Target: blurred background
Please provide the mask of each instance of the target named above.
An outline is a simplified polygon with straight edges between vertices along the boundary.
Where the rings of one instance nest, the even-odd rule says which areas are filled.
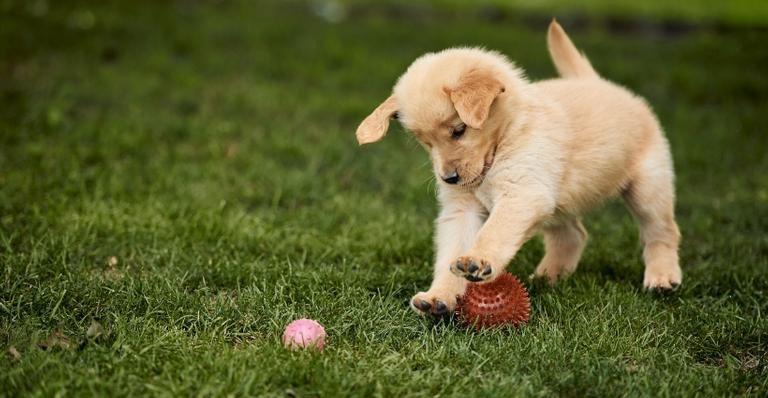
[[[231,206],[281,223],[296,219],[302,225],[346,224],[397,202],[402,211],[378,213],[384,218],[434,212],[433,188],[427,158],[398,126],[382,144],[357,149],[352,135],[358,122],[387,95],[396,79],[418,55],[452,46],[482,46],[503,52],[525,69],[532,80],[555,76],[546,50],[545,33],[550,18],[557,17],[602,75],[646,97],[658,113],[672,143],[678,165],[682,215],[707,214],[734,200],[749,208],[766,204],[766,134],[768,3],[759,0],[713,1],[476,1],[305,1],[256,2],[244,1],[1,1],[0,6],[0,130],[3,227],[29,226],[31,208],[44,208],[64,219],[78,207],[90,212],[113,211],[106,201],[123,208],[126,217],[153,212],[162,219],[165,205],[211,208]],[[429,241],[429,225],[418,226],[425,242]]]
[[[614,394],[632,381],[676,390],[697,386],[716,395],[764,389],[765,353],[768,236],[768,3],[763,0],[609,1],[514,0],[356,1],[0,1],[0,348],[18,347],[19,364],[0,372],[0,381],[11,391],[54,392],[64,388],[105,393],[189,392],[184,388],[209,383],[214,393],[283,391],[299,379],[312,386],[303,391],[332,393],[344,385],[394,395],[425,387],[432,396],[448,388],[460,392],[479,377],[475,353],[445,351],[440,343],[447,338],[463,348],[464,336],[449,329],[432,330],[407,311],[407,299],[430,284],[432,222],[437,211],[434,182],[426,153],[395,122],[383,142],[358,148],[353,134],[358,123],[389,94],[396,79],[418,55],[452,46],[481,46],[503,52],[535,79],[555,77],[544,42],[548,22],[555,16],[601,74],[646,98],[656,111],[671,142],[677,170],[679,222],[685,238],[681,251],[687,279],[677,297],[664,302],[636,298],[643,271],[635,225],[620,203],[612,203],[585,222],[593,238],[576,275],[557,295],[534,296],[535,323],[528,334],[504,346],[514,360],[499,367],[532,376],[519,382],[537,391]],[[310,315],[326,322],[339,349],[307,368],[284,353],[273,338],[291,318]],[[94,318],[104,324],[109,344],[48,356],[33,348],[54,330],[79,345]],[[541,242],[534,240],[519,254],[510,270],[519,275],[531,273],[542,253]],[[547,345],[551,330],[582,330],[584,339],[563,339],[561,352]],[[648,324],[675,337],[674,344],[648,339],[643,330]],[[499,362],[494,350],[505,343],[493,340],[471,347]],[[599,346],[601,329],[622,334],[606,339],[628,344]],[[432,372],[433,358],[442,358],[446,368]],[[246,378],[254,384],[217,383]],[[175,367],[185,372],[165,374],[159,370]],[[442,382],[449,376],[459,381],[447,388]],[[503,384],[505,373],[487,384]]]

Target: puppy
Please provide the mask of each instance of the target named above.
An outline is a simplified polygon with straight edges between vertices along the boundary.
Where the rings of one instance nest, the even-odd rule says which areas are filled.
[[[434,278],[429,290],[416,294],[411,301],[412,309],[424,314],[441,315],[452,312],[467,283],[487,283],[499,275],[525,242],[536,233],[542,233],[546,251],[534,274],[553,283],[575,271],[588,236],[579,216],[607,199],[621,194],[638,222],[644,247],[644,287],[650,289],[673,289],[681,283],[682,273],[678,263],[679,231],[674,217],[674,174],[669,145],[655,116],[645,101],[623,88],[601,78],[554,20],[548,30],[548,49],[561,78],[532,83],[526,81],[522,71],[498,53],[474,48],[453,48],[419,57],[398,80],[391,95],[359,125],[356,135],[360,145],[378,141],[386,134],[390,118],[397,118],[429,152],[438,181],[439,214],[436,223]]]

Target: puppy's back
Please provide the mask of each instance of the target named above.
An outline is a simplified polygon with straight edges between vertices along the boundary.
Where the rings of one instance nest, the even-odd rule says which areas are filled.
[[[593,200],[614,195],[622,189],[631,177],[635,165],[653,144],[663,141],[657,121],[646,102],[622,87],[601,79],[552,79],[531,84],[541,97],[546,98],[562,110],[565,120],[562,139],[568,156],[568,163],[563,189],[564,201],[570,204],[575,212],[594,205]]]

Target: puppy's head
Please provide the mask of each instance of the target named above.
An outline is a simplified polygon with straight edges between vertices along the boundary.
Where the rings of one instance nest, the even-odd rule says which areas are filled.
[[[358,127],[356,135],[360,144],[376,142],[386,134],[390,119],[397,117],[405,128],[411,131],[422,145],[430,154],[436,176],[445,183],[468,187],[479,185],[494,161],[495,151],[503,129],[513,117],[508,105],[519,96],[523,81],[519,71],[500,54],[477,49],[451,49],[436,53],[427,54],[417,59],[399,79],[393,90],[393,94],[375,109]]]

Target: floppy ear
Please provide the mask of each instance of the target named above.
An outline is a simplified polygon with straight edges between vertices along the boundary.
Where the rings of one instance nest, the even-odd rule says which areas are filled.
[[[501,82],[488,72],[473,69],[463,75],[455,87],[445,87],[444,90],[449,96],[460,118],[465,124],[474,129],[480,129],[484,123],[489,114],[490,108],[496,97],[506,90]]]
[[[389,121],[397,112],[398,106],[395,98],[393,94],[382,103],[368,116],[364,119],[358,127],[356,133],[357,140],[360,145],[371,143],[378,141],[386,134],[389,126]]]

